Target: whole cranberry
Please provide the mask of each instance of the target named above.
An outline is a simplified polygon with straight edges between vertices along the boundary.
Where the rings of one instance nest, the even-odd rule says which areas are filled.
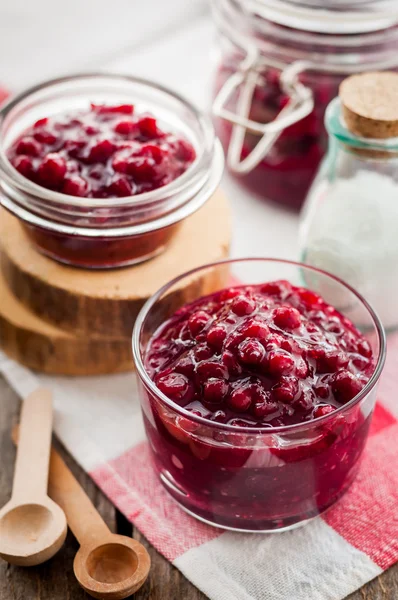
[[[267,358],[268,369],[271,375],[272,376],[279,377],[288,374],[293,371],[295,364],[293,357],[285,353],[280,352],[276,351],[271,351]]]
[[[226,328],[222,324],[218,324],[211,327],[207,332],[206,338],[209,345],[213,347],[218,351],[222,350],[223,343],[226,337],[227,333]]]
[[[179,373],[168,373],[158,378],[157,387],[167,396],[174,400],[179,400],[190,401],[193,396],[193,392],[191,384],[187,377]]]
[[[88,185],[87,181],[86,181],[81,177],[77,175],[71,175],[65,178],[62,189],[63,194],[68,194],[74,196],[82,197],[86,196]]]
[[[273,318],[275,325],[282,329],[291,330],[299,328],[301,324],[301,316],[298,310],[292,307],[281,307],[276,309],[275,309]]]
[[[369,359],[372,355],[372,349],[370,343],[365,338],[358,340],[358,342],[357,346],[359,354]]]
[[[335,407],[334,407],[330,405],[320,405],[315,409],[314,414],[314,418],[318,418],[332,413],[335,411]]]
[[[156,138],[160,133],[158,129],[156,119],[152,117],[144,117],[139,120],[137,124],[140,132],[143,136],[149,139]]]
[[[123,173],[123,174],[127,172],[128,163],[128,159],[124,156],[117,156],[117,155],[113,158],[112,163],[112,168],[113,168],[115,172],[119,173]]]
[[[89,162],[94,163],[100,162],[101,163],[105,163],[112,155],[115,151],[116,147],[114,143],[107,139],[104,139],[94,144],[91,149],[89,153],[88,158]]]
[[[242,367],[236,357],[234,353],[230,350],[225,350],[222,355],[222,364],[226,366],[230,375],[233,376],[239,376],[242,372]]]
[[[348,367],[349,359],[346,353],[340,350],[321,350],[317,352],[316,361],[316,368],[318,373],[332,373],[342,368]]]
[[[203,392],[205,401],[214,404],[220,404],[225,398],[228,394],[229,390],[229,385],[225,380],[216,378],[209,378],[204,384],[204,388]]]
[[[309,366],[307,362],[304,358],[303,356],[298,356],[296,360],[294,372],[296,376],[300,379],[304,379],[308,376],[309,370]]]
[[[241,295],[241,296],[236,297],[233,301],[231,305],[232,310],[236,315],[241,316],[248,315],[252,313],[256,308],[256,304],[254,300],[245,296]]]
[[[34,168],[32,159],[27,156],[21,155],[15,157],[12,161],[14,168],[20,173],[29,179],[33,179],[34,175]]]
[[[251,405],[252,401],[252,396],[250,388],[236,388],[231,394],[228,399],[228,405],[234,410],[238,412],[246,412]]]
[[[213,352],[211,348],[205,343],[201,343],[201,344],[196,345],[194,349],[194,354],[197,361],[204,361],[211,358],[213,356]]]
[[[187,141],[182,139],[176,139],[175,142],[176,157],[183,162],[188,162],[190,163],[194,161],[195,157],[195,152],[191,144],[187,143]]]
[[[280,298],[285,295],[290,291],[291,287],[290,283],[286,281],[276,281],[274,282],[270,282],[262,285],[260,289],[263,294]]]
[[[220,363],[216,361],[204,360],[197,365],[196,371],[200,379],[204,380],[212,378],[228,379],[228,371],[226,367]]]
[[[251,407],[253,414],[256,418],[261,419],[278,411],[278,403],[273,401],[271,393],[260,389],[261,390],[257,390],[254,396],[254,400]]]
[[[139,156],[130,158],[127,162],[126,171],[130,175],[134,177],[138,182],[146,182],[155,181],[157,178],[157,173],[155,165],[155,161],[149,157],[142,157]]]
[[[304,288],[298,290],[298,294],[301,300],[307,307],[311,307],[311,308],[320,304],[321,300],[319,295],[312,291]]]
[[[132,121],[124,120],[122,120],[117,123],[116,122],[115,129],[114,127],[116,133],[127,136],[137,131],[138,127],[136,123]]]
[[[248,338],[241,343],[238,348],[238,354],[241,361],[246,364],[253,365],[260,365],[264,359],[266,353],[264,348],[261,343],[257,340],[252,338]]]
[[[242,333],[247,337],[252,337],[264,341],[268,339],[270,331],[269,328],[265,323],[253,318],[248,320],[242,328]]]
[[[296,408],[306,411],[312,410],[315,404],[315,393],[310,389],[305,389],[294,399],[293,403]]]
[[[359,394],[363,387],[363,382],[356,376],[352,373],[346,370],[341,370],[334,375],[332,379],[332,389],[335,396],[338,401],[344,404],[350,401],[358,394]]]
[[[325,400],[329,397],[330,393],[330,385],[326,382],[324,383],[321,381],[314,386],[314,390],[317,396],[322,399]]]
[[[280,402],[285,403],[292,403],[298,391],[298,381],[296,377],[290,376],[282,376],[279,382],[272,387],[272,395],[274,399]]]
[[[21,138],[17,143],[15,149],[15,153],[21,155],[26,155],[36,157],[40,155],[42,150],[42,146],[35,138],[30,136],[26,136]]]
[[[66,162],[58,153],[53,153],[47,155],[42,161],[37,170],[37,175],[40,182],[41,183],[46,185],[46,187],[55,188],[59,187],[63,183],[67,170]]]
[[[124,197],[129,196],[133,194],[133,189],[128,179],[124,177],[115,177],[112,182],[109,186],[109,192],[113,195],[119,197]]]
[[[189,376],[193,375],[195,368],[195,363],[193,357],[189,354],[185,354],[187,355],[181,357],[177,362],[175,365],[175,371],[183,374]]]
[[[58,138],[57,136],[48,129],[44,128],[34,132],[33,137],[39,142],[43,144],[49,145],[53,145],[57,142]]]
[[[110,105],[105,105],[103,104],[99,105],[92,103],[91,107],[93,111],[101,115],[107,115],[115,113],[117,114],[132,115],[134,111],[134,106],[130,104]]]
[[[192,315],[189,319],[188,324],[189,329],[191,333],[194,337],[198,335],[204,328],[210,320],[210,315],[204,311],[198,311]]]
[[[153,159],[156,164],[159,164],[167,157],[168,153],[164,148],[160,148],[159,146],[152,143],[153,144],[144,144],[140,149],[138,153],[139,156],[145,156]]]

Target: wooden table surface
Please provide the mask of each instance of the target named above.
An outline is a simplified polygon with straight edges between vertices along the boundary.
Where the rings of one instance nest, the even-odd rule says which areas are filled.
[[[0,560],[0,600],[82,600],[90,597],[78,585],[73,574],[73,558],[79,546],[70,532],[64,547],[53,559],[44,565],[27,569],[11,566]],[[132,535],[146,546],[151,556],[152,566],[149,578],[141,590],[134,595],[134,600],[205,600],[205,596],[200,592],[176,569],[157,552],[140,534],[109,502],[85,473],[67,454],[63,449],[59,448],[65,460],[87,492],[95,505],[111,529],[123,534]],[[15,393],[0,376],[0,506],[4,505],[10,496],[15,455],[15,450],[10,438],[11,426],[18,421],[20,402]],[[398,600],[398,565],[397,565],[350,596],[348,600]]]

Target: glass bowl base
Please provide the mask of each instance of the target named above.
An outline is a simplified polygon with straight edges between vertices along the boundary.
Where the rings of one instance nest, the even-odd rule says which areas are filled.
[[[310,518],[290,525],[278,528],[268,529],[255,529],[234,527],[221,524],[214,521],[209,520],[196,514],[190,510],[178,501],[172,496],[173,501],[185,512],[196,519],[206,524],[218,529],[240,533],[268,534],[275,533],[281,533],[289,531],[300,528],[304,526],[311,521],[317,518],[319,515]]]
[[[302,527],[319,516],[318,512],[310,517],[299,520],[296,519],[293,523],[287,524],[281,523],[279,526],[276,521],[269,521],[269,526],[263,524],[258,528],[254,528],[249,525],[245,527],[242,522],[242,526],[237,526],[229,525],[199,514],[186,506],[183,501],[179,500],[177,496],[179,496],[186,501],[190,497],[170,481],[168,476],[164,472],[159,474],[160,481],[168,493],[169,497],[186,513],[200,521],[215,528],[236,532],[245,533],[281,533]]]
[[[98,270],[96,271],[122,268],[137,265],[150,260],[154,258],[163,252],[165,248],[163,245],[154,251],[144,256],[133,258],[128,260],[97,264],[85,263],[79,263],[73,260],[69,260],[40,247],[36,246],[36,250],[41,254],[61,264],[77,268],[81,268],[91,270]]]

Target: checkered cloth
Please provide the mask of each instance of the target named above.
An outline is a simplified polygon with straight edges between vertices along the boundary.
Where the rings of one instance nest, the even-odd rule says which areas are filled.
[[[382,572],[398,560],[398,404],[397,399],[398,335],[389,339],[389,351],[386,367],[379,390],[379,398],[359,475],[349,491],[336,506],[304,527],[286,533],[266,535],[224,532],[206,525],[188,516],[172,501],[161,485],[150,464],[149,453],[142,422],[134,374],[127,374],[88,378],[66,378],[35,375],[0,354],[0,370],[20,396],[24,397],[41,384],[53,390],[55,402],[55,432],[67,449],[120,511],[137,526],[154,546],[212,600],[339,600]]]

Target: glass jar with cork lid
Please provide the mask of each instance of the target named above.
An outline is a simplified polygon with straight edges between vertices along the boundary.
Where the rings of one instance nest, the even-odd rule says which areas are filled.
[[[340,86],[339,98],[332,101],[327,110],[325,121],[329,136],[329,148],[328,153],[310,190],[303,208],[300,234],[302,258],[305,263],[324,269],[338,276],[360,292],[375,308],[388,331],[398,327],[398,315],[395,304],[398,297],[398,74],[391,72],[371,72],[349,77]]]

